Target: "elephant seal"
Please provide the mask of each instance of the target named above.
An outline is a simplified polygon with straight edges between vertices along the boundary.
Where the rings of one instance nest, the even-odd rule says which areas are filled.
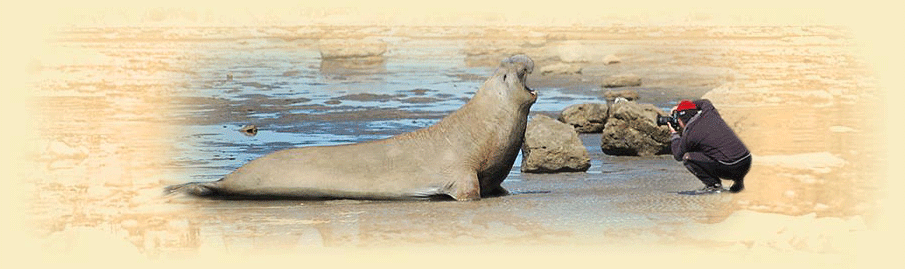
[[[534,62],[526,55],[516,55],[501,61],[500,65],[469,102],[434,125],[386,139],[347,145],[303,147],[278,151],[251,161],[216,182],[196,182],[166,187],[166,193],[182,192],[198,196],[245,199],[424,199],[451,197],[457,200],[473,200],[496,195],[504,195],[508,192],[499,185],[507,176],[522,146],[529,110],[537,98],[537,93],[526,86],[527,75],[533,71]]]

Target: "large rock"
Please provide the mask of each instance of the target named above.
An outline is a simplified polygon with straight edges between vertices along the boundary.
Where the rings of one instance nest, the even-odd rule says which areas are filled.
[[[608,115],[608,108],[606,104],[596,104],[589,103],[585,104],[578,104],[569,106],[564,109],[559,116],[559,120],[574,127],[577,132],[582,133],[598,133],[602,131],[606,122]]]
[[[640,86],[642,83],[641,79],[638,75],[632,74],[622,74],[618,75],[612,76],[604,79],[602,86],[606,88],[624,87],[635,86]]]
[[[525,135],[525,141],[522,147],[522,160],[521,171],[527,173],[581,172],[590,169],[590,158],[587,150],[582,143],[573,127],[544,115],[535,115],[528,124]]]
[[[602,134],[601,148],[604,153],[611,155],[626,155],[649,156],[660,154],[669,154],[670,136],[668,126],[656,126],[656,115],[665,115],[667,114],[651,104],[639,104],[635,102],[622,101],[614,103],[610,109],[610,114]]]

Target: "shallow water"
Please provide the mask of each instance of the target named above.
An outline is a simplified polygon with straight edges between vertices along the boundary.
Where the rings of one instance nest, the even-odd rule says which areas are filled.
[[[235,61],[226,66],[211,65],[196,69],[197,75],[187,82],[186,95],[176,95],[171,98],[178,103],[172,108],[185,122],[179,127],[181,135],[174,146],[183,156],[175,157],[193,165],[179,165],[190,170],[180,173],[197,179],[198,174],[219,175],[205,180],[216,180],[242,164],[265,153],[292,147],[346,144],[385,138],[429,126],[466,103],[496,67],[462,67],[463,58],[449,57],[461,50],[461,41],[407,42],[389,43],[394,49],[385,54],[381,63],[358,68],[331,70],[317,69],[320,62],[316,47],[305,50],[294,47],[282,48],[244,48],[218,44],[209,45],[219,49],[211,52],[206,46],[199,58],[217,58],[200,62],[204,65],[224,58]],[[596,96],[595,92],[567,93],[555,88],[543,88],[540,99],[533,107],[533,111],[557,112],[567,105],[589,102],[606,102],[601,96]],[[260,131],[252,138],[235,131],[247,124],[257,125]],[[219,50],[238,51],[237,55],[222,56]],[[286,64],[286,59],[307,59]],[[253,53],[259,57],[246,56],[241,53]],[[232,79],[224,79],[225,74],[232,74]],[[188,99],[183,103],[179,102],[183,96]],[[211,118],[211,114],[224,116]]]
[[[877,204],[868,196],[878,188],[878,155],[875,111],[851,109],[850,104],[878,104],[876,85],[852,50],[843,30],[825,27],[755,27],[707,28],[617,27],[593,29],[529,28],[502,31],[493,28],[323,27],[269,28],[81,28],[62,31],[52,45],[62,53],[41,58],[35,86],[40,136],[33,144],[34,171],[26,184],[32,192],[31,214],[37,237],[49,237],[81,227],[94,227],[126,239],[142,254],[156,256],[191,254],[206,250],[245,253],[273,249],[315,246],[375,246],[493,244],[600,244],[616,242],[682,242],[692,236],[679,232],[690,224],[719,222],[739,208],[796,215],[814,212],[827,216],[867,215]],[[743,90],[736,101],[717,105],[756,156],[748,191],[738,195],[683,196],[675,193],[700,187],[700,183],[667,155],[647,158],[608,156],[600,152],[600,135],[581,135],[593,159],[589,172],[545,175],[521,174],[519,159],[503,184],[513,195],[467,202],[305,201],[216,201],[160,196],[164,185],[215,180],[252,159],[284,148],[352,143],[384,138],[429,126],[468,101],[501,58],[518,52],[530,54],[538,66],[527,84],[540,93],[532,113],[554,114],[571,104],[605,101],[599,84],[603,77],[623,73],[638,73],[645,81],[637,90],[643,101],[666,109],[682,98],[696,98],[728,82]],[[378,60],[367,64],[320,60],[318,42],[322,38],[383,40],[389,50]],[[572,51],[587,58],[580,75],[540,75],[537,68],[570,57]],[[617,54],[623,62],[611,66],[601,63],[606,54]],[[260,128],[255,136],[246,136],[238,130],[246,124]]]

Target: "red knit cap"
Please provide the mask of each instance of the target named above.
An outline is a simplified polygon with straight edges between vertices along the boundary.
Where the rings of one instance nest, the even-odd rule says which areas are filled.
[[[678,105],[676,109],[676,111],[682,111],[690,109],[697,109],[697,107],[695,104],[688,100],[682,100]]]

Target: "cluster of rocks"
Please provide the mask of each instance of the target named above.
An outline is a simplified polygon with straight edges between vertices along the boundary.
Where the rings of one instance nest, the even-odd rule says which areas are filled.
[[[567,107],[561,112],[558,121],[543,115],[534,115],[528,125],[522,150],[523,155],[521,171],[531,173],[574,172],[586,171],[590,166],[590,159],[587,151],[578,137],[578,133],[601,133],[601,149],[605,154],[621,156],[651,156],[661,154],[669,154],[670,136],[668,126],[657,126],[656,119],[658,115],[666,116],[665,112],[653,105],[638,103],[638,93],[633,91],[608,91],[605,95],[609,102],[605,104],[594,103],[578,104]]]
[[[628,96],[637,99],[637,93],[628,92],[610,93],[615,97],[611,105],[603,104],[580,104],[569,106],[562,111],[559,120],[574,127],[578,133],[602,133],[602,151],[607,154],[614,155],[630,155],[647,156],[668,153],[670,136],[668,126],[656,126],[656,119],[658,115],[665,115],[667,114],[651,104],[641,104],[620,96]]]

